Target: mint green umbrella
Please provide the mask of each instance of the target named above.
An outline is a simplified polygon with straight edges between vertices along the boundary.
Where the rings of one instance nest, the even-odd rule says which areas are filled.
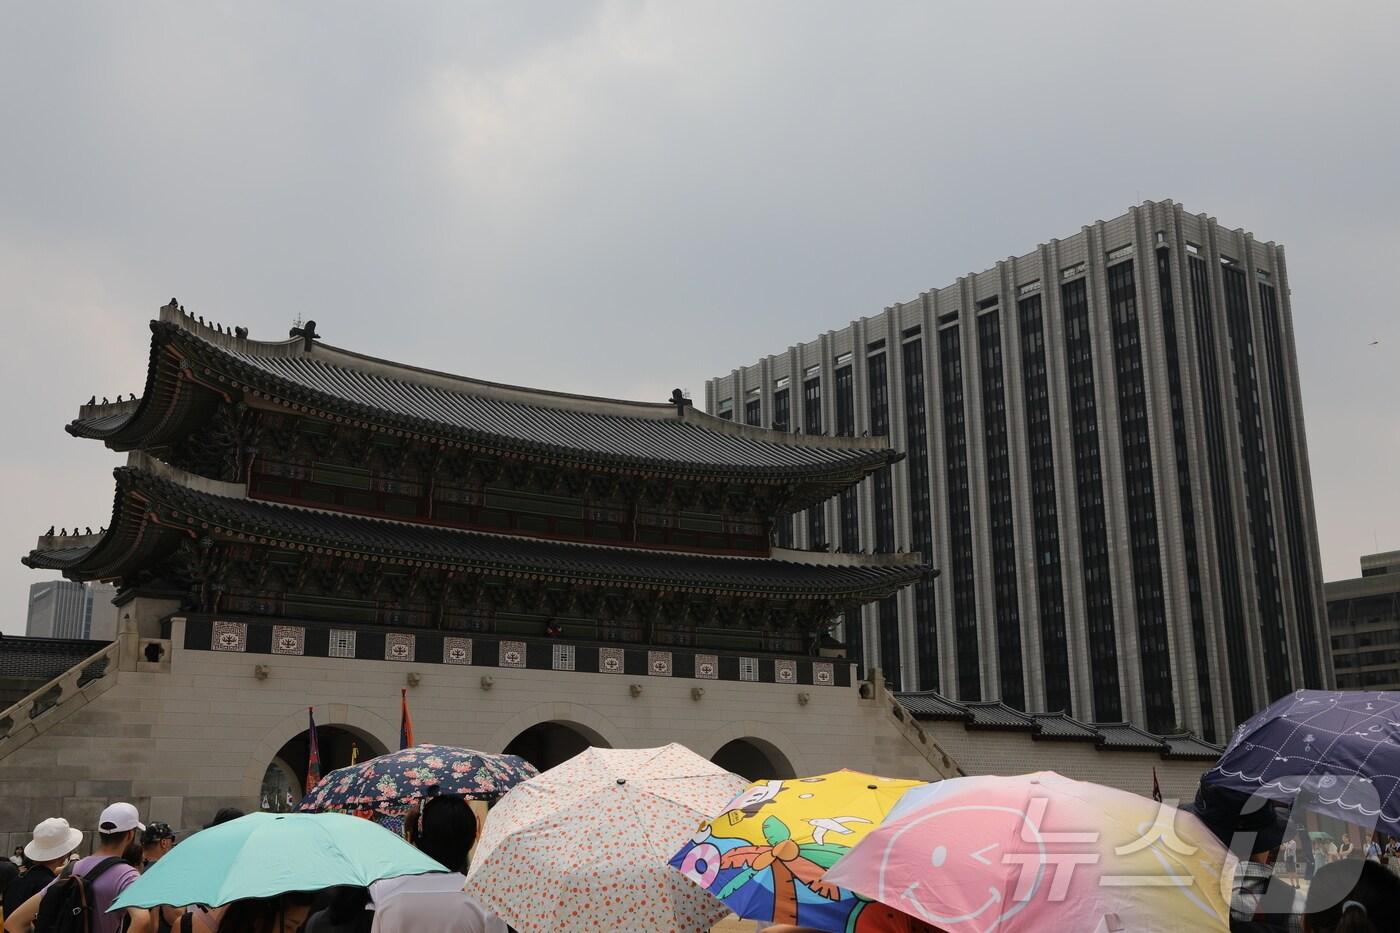
[[[197,832],[174,847],[117,898],[110,909],[192,905],[218,906],[244,898],[268,897],[291,891],[314,891],[337,885],[364,886],[384,878],[447,871],[444,867],[387,830],[367,820],[337,813],[255,813]]]

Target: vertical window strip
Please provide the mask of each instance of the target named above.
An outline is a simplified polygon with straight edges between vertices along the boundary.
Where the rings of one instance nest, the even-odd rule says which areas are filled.
[[[1084,596],[1092,676],[1093,718],[1097,721],[1118,721],[1123,718],[1110,576],[1101,461],[1097,424],[1097,407],[1086,279],[1081,278],[1064,284],[1061,289],[1076,483]]]
[[[1036,582],[1040,616],[1041,650],[1046,710],[1073,713],[1064,604],[1051,416],[1041,295],[1034,295],[1019,302],[1022,366],[1026,416],[1027,445],[1031,484]]]
[[[1323,685],[1323,675],[1317,643],[1317,620],[1315,616],[1313,582],[1309,567],[1310,546],[1302,511],[1303,494],[1294,445],[1293,410],[1290,404],[1277,299],[1273,286],[1260,283],[1259,290],[1266,348],[1269,364],[1269,377],[1277,450],[1282,473],[1281,480],[1285,520],[1289,538],[1289,563],[1292,580],[1305,688],[1316,689]]]
[[[1246,507],[1254,561],[1258,620],[1265,661],[1265,677],[1271,699],[1293,690],[1287,655],[1287,641],[1283,615],[1276,540],[1273,523],[1257,369],[1253,338],[1248,283],[1245,273],[1237,266],[1225,266],[1223,270],[1232,364],[1235,377],[1235,393],[1246,484]]]
[[[880,601],[878,605],[878,616],[880,651],[880,664],[887,684],[892,691],[903,690],[903,685],[898,618],[897,597],[891,596]]]
[[[1165,599],[1160,554],[1148,412],[1134,274],[1135,260],[1127,259],[1107,269],[1108,302],[1113,339],[1120,435],[1128,516],[1129,550],[1135,593],[1139,659],[1148,729],[1161,733],[1172,731],[1176,724]]]
[[[930,494],[927,419],[922,339],[915,339],[902,345],[906,420],[907,471],[911,514],[912,546],[927,561],[932,561],[933,539]],[[915,585],[915,626],[918,684],[920,689],[938,689],[939,680],[935,606],[932,591],[925,580]]]
[[[1224,433],[1224,417],[1214,333],[1214,316],[1210,293],[1209,267],[1205,259],[1191,255],[1189,265],[1203,399],[1203,412],[1206,429],[1205,448],[1209,462],[1217,556],[1222,594],[1224,631],[1229,669],[1222,677],[1229,683],[1235,721],[1241,721],[1254,711],[1242,596],[1240,588],[1238,551],[1234,531],[1233,502],[1229,485],[1229,469]]]
[[[956,325],[938,331],[941,378],[947,496],[946,504],[951,550],[950,557],[958,695],[960,699],[976,700],[981,698],[980,663],[968,470],[960,328]]]
[[[1200,703],[1202,736],[1212,742],[1216,740],[1211,678],[1202,591],[1190,464],[1185,429],[1185,412],[1169,250],[1164,248],[1157,251],[1157,277],[1165,347],[1172,422],[1174,456],[1190,607],[1190,626],[1196,670],[1196,690]]]
[[[999,673],[1000,699],[1018,709],[1026,709],[1019,608],[1009,444],[1006,423],[1004,375],[1001,342],[1000,311],[994,309],[977,319],[981,374],[983,423],[986,454],[988,509],[993,567],[994,605]]]

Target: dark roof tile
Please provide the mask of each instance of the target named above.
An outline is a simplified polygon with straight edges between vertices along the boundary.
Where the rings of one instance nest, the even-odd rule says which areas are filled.
[[[1099,735],[1092,726],[1081,722],[1062,712],[1055,713],[1036,713],[1028,714],[1041,726],[1037,737],[1049,740],[1086,741],[1097,742]]]
[[[1165,735],[1161,739],[1168,745],[1163,757],[1170,759],[1213,761],[1219,758],[1223,751],[1223,746],[1212,744],[1188,732]]]
[[[999,701],[974,701],[962,703],[972,717],[968,724],[968,728],[1037,731],[1039,726],[1032,717],[1018,711]]]
[[[1167,747],[1163,740],[1126,722],[1119,723],[1093,723],[1092,727],[1100,736],[1099,745],[1105,749],[1165,751]]]
[[[106,562],[129,552],[121,537],[123,520],[140,523],[148,506],[137,503],[128,507],[132,492],[232,533],[393,558],[440,563],[488,573],[533,573],[574,582],[646,587],[657,583],[691,592],[821,599],[847,595],[874,598],[891,593],[931,571],[914,556],[875,559],[852,555],[814,562],[692,554],[636,548],[597,546],[382,520],[276,504],[200,491],[137,468],[117,468],[118,496],[110,531],[91,548],[31,552],[24,560],[30,567],[63,570],[84,579],[84,574],[115,575]]]
[[[895,697],[916,719],[928,720],[971,721],[972,715],[966,707],[933,691],[896,693]]]

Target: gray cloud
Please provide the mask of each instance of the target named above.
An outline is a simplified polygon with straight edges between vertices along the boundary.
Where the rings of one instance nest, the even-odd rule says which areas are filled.
[[[113,455],[61,432],[86,397],[141,390],[148,320],[172,294],[204,316],[278,336],[297,313],[315,318],[331,343],[488,378],[602,394],[663,398],[675,384],[700,392],[704,378],[939,285],[1147,198],[1172,198],[1288,246],[1324,562],[1329,576],[1352,575],[1359,552],[1400,545],[1400,505],[1389,477],[1400,443],[1391,404],[1400,394],[1391,272],[1400,244],[1395,209],[1400,132],[1391,43],[1400,30],[1400,8],[1377,4],[802,4],[747,4],[137,5],[11,5],[0,35],[0,301],[8,338],[0,346],[6,442],[0,456],[0,594],[9,602],[0,629],[21,630],[24,588],[37,577],[16,562],[46,526],[106,523]]]

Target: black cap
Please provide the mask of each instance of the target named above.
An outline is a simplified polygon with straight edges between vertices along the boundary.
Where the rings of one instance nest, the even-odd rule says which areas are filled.
[[[158,821],[151,821],[142,832],[141,839],[142,845],[151,845],[163,840],[175,838],[175,832],[167,823]]]
[[[1195,814],[1237,857],[1246,858],[1257,853],[1276,850],[1281,845],[1286,833],[1288,822],[1287,810],[1282,810],[1272,801],[1257,795],[1251,795],[1231,789],[1202,783],[1193,802],[1182,809]]]

